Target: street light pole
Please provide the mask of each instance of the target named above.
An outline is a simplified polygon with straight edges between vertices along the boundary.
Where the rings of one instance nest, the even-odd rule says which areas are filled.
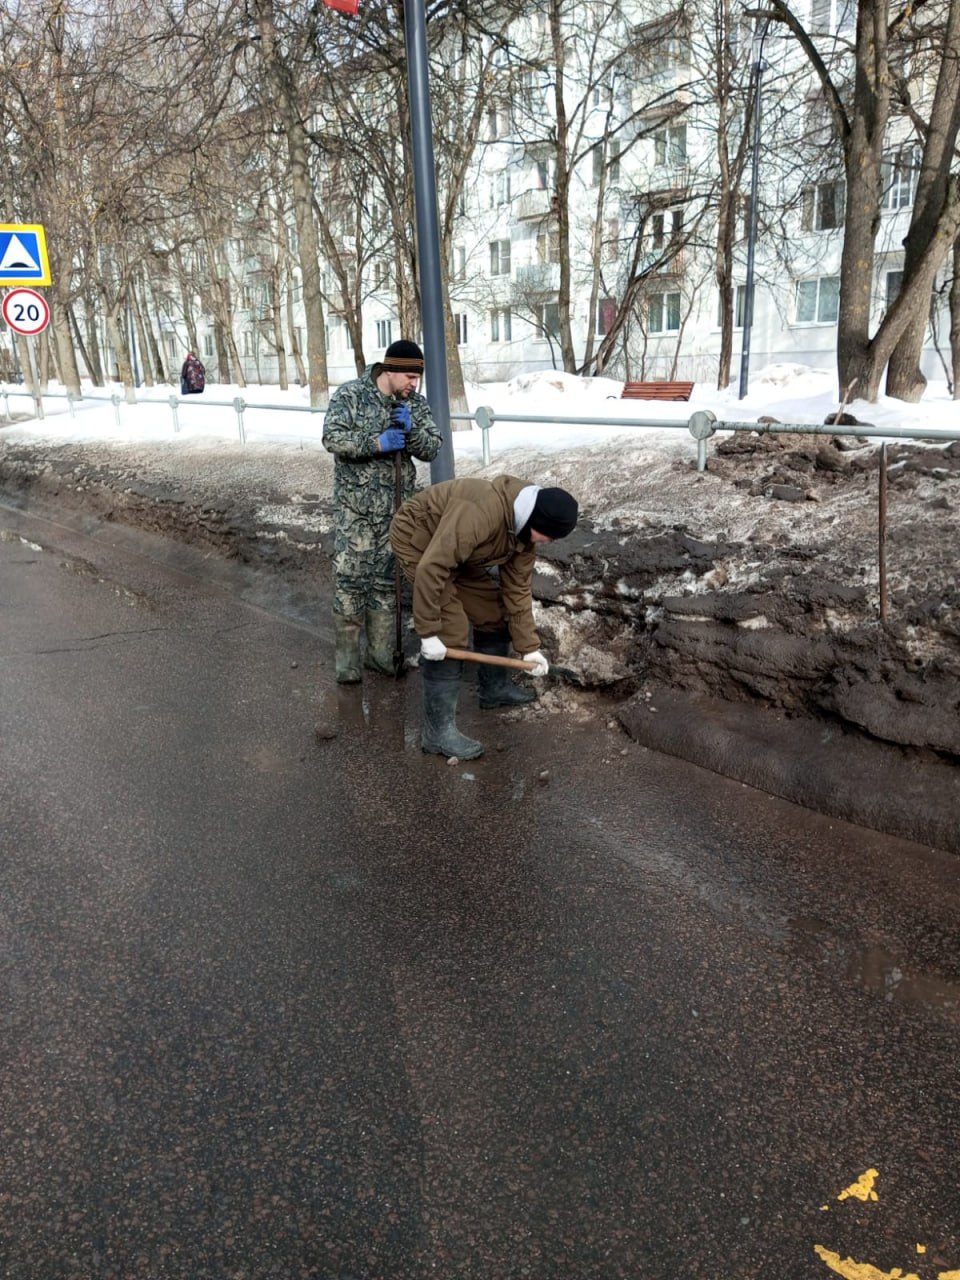
[[[443,441],[440,452],[431,464],[431,481],[437,483],[454,478],[454,463],[448,389],[439,226],[431,117],[424,0],[404,0],[404,20],[414,184],[414,195],[427,393],[434,419],[440,429]]]
[[[743,325],[738,399],[744,399],[748,392],[750,351],[754,308],[755,284],[755,255],[758,221],[758,181],[761,128],[761,93],[763,69],[763,44],[767,34],[770,19],[769,15],[764,14],[765,21],[760,36],[756,60],[753,70],[754,94],[754,112],[752,145],[750,202]]]

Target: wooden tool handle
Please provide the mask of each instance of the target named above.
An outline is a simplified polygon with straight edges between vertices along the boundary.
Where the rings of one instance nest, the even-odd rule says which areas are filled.
[[[526,672],[533,672],[536,664],[519,659],[481,653],[474,651],[448,647],[446,653],[448,658],[495,666],[506,667]]]

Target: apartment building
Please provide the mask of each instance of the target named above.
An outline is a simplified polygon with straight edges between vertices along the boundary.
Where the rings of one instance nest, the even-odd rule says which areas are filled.
[[[564,32],[563,92],[559,97],[547,13],[517,17],[509,47],[498,60],[470,177],[460,202],[448,271],[450,307],[461,366],[468,381],[502,380],[521,372],[565,366],[629,378],[682,378],[715,384],[720,376],[723,332],[717,266],[723,247],[718,211],[726,200],[730,222],[728,263],[732,305],[729,377],[737,380],[747,302],[749,249],[754,253],[751,370],[784,361],[834,368],[845,194],[840,150],[820,90],[795,40],[773,24],[743,12],[717,33],[714,10],[680,9],[656,12],[640,4],[602,5],[588,2],[570,10],[570,29]],[[893,127],[884,165],[884,197],[877,246],[873,308],[877,322],[897,295],[920,155],[904,117]],[[400,334],[388,263],[368,263],[363,318],[365,356],[372,361]],[[849,65],[852,10],[845,0],[813,0],[806,20],[828,65]],[[328,369],[333,382],[354,376],[353,348],[330,285],[327,310]],[[270,380],[276,359],[258,344],[255,307],[238,318],[246,374]],[[928,336],[923,365],[928,376],[942,369],[934,343]],[[753,115],[759,70],[760,127]],[[206,333],[204,352],[212,355],[212,334]]]

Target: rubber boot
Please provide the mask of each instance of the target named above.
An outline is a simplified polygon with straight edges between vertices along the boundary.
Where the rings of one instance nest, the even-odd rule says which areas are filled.
[[[463,662],[454,660],[433,661],[421,660],[420,667],[423,678],[423,725],[421,743],[425,752],[461,759],[474,759],[483,753],[482,744],[461,734],[455,724]]]
[[[537,693],[532,689],[514,684],[509,668],[479,664],[477,671],[477,681],[480,709],[491,709],[504,706],[510,707],[524,705],[537,700]],[[477,653],[508,657],[510,648],[509,635],[505,632],[474,631],[474,647]]]
[[[364,666],[376,672],[391,676],[396,675],[394,660],[394,655],[396,644],[396,616],[393,611],[383,610],[367,610],[365,616],[367,645],[364,661]]]
[[[360,648],[361,617],[335,614],[335,678],[337,683],[342,684],[358,683],[361,679]]]

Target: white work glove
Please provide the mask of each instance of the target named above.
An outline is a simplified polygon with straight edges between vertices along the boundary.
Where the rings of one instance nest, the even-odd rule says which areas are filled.
[[[547,676],[549,669],[549,664],[546,658],[542,652],[538,650],[523,656],[523,662],[536,664],[529,673],[535,677]]]
[[[420,652],[423,659],[430,661],[439,661],[444,659],[447,652],[447,648],[437,635],[421,639],[421,647]]]

